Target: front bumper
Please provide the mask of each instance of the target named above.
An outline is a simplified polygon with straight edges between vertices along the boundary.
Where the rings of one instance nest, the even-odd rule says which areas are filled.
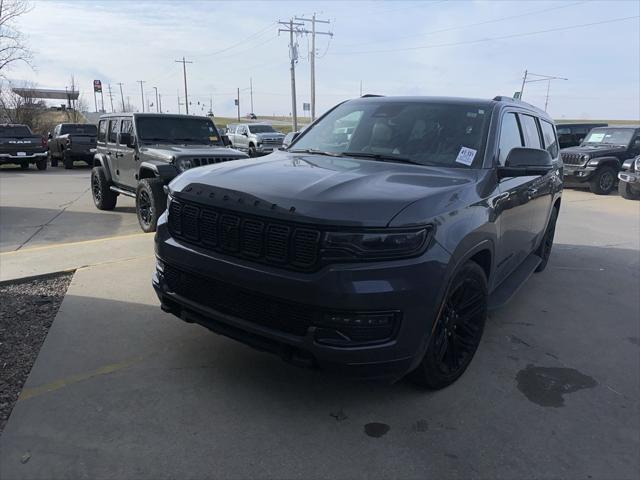
[[[261,144],[257,146],[256,145],[256,150],[258,153],[267,154],[271,153],[276,150],[279,150],[277,149],[283,145],[281,144]]]
[[[581,183],[588,182],[591,178],[598,167],[586,166],[571,166],[563,165],[563,179],[565,183],[570,184]]]
[[[214,331],[260,349],[276,353],[289,362],[340,372],[350,378],[369,379],[390,382],[397,381],[418,365],[425,351],[444,290],[444,278],[450,255],[435,242],[422,256],[414,259],[371,263],[330,265],[312,273],[293,272],[211,252],[177,240],[170,236],[166,223],[166,215],[162,215],[156,234],[156,254],[159,265],[153,277],[153,285],[164,309],[187,321],[198,323]],[[225,313],[176,293],[169,286],[164,271],[168,268],[177,269],[194,278],[208,279],[242,291],[247,299],[253,295],[327,313],[338,312],[389,311],[400,312],[393,336],[378,343],[352,343],[338,346],[328,345],[317,337],[323,328],[315,325],[309,326],[304,333],[296,334]]]
[[[640,173],[620,172],[618,174],[618,178],[620,181],[635,185],[636,186],[640,186]]]

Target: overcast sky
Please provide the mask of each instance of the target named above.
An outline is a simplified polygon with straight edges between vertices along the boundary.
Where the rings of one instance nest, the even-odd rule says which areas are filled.
[[[182,65],[173,61],[184,56],[195,63],[187,65],[189,98],[192,112],[205,113],[212,96],[215,115],[234,115],[235,88],[241,88],[241,114],[249,113],[249,78],[253,79],[255,112],[260,115],[287,114],[291,111],[288,34],[278,35],[277,21],[318,12],[319,18],[331,20],[331,25],[317,25],[320,30],[330,30],[335,35],[331,41],[325,36],[317,36],[317,106],[318,114],[342,100],[359,96],[361,80],[364,93],[395,95],[439,95],[473,97],[509,96],[519,89],[524,70],[569,78],[552,82],[548,110],[555,118],[640,119],[640,1],[501,1],[479,0],[428,1],[251,2],[231,1],[55,1],[35,1],[33,10],[21,19],[20,26],[34,51],[34,70],[17,66],[8,74],[15,82],[30,81],[44,88],[66,88],[73,73],[83,96],[93,110],[92,80],[101,78],[105,91],[105,108],[110,111],[106,88],[111,83],[116,107],[119,102],[119,82],[123,82],[124,95],[140,109],[140,80],[145,80],[145,95],[154,96],[154,85],[162,96],[163,109],[177,113],[177,93],[183,102]],[[309,37],[297,36],[300,57],[296,70],[299,115],[309,98]],[[523,99],[544,108],[547,81],[527,84]]]

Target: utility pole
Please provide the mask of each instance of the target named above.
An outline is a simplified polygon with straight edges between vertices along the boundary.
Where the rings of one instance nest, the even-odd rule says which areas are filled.
[[[250,95],[251,113],[256,113],[254,112],[253,97],[252,80],[251,76],[250,78]]]
[[[105,112],[104,105],[104,99],[102,87],[100,92],[101,94],[101,102],[102,110],[103,114]]]
[[[162,113],[161,95],[162,94],[159,94],[158,97],[159,113]]]
[[[279,21],[278,23],[287,27],[283,29],[282,28],[278,29],[278,33],[285,32],[290,34],[290,41],[289,45],[290,49],[290,64],[291,84],[292,106],[292,121],[293,131],[298,131],[296,97],[295,72],[295,64],[297,61],[297,46],[294,42],[294,33],[309,33],[309,32],[300,28],[305,24],[295,22],[291,18],[289,22],[285,22]]]
[[[181,104],[180,103],[179,90],[177,90],[177,98],[178,114],[182,113],[180,108]]]
[[[114,111],[113,100],[113,95],[110,84],[108,84],[108,95],[110,100],[111,108],[111,113],[115,112]]]
[[[363,94],[363,90],[362,86],[363,88],[362,80],[360,80],[360,96],[361,98]]]
[[[186,68],[186,64],[188,63],[190,64],[194,62],[190,61],[186,61],[184,56],[182,60],[177,60],[174,62],[178,63],[182,63],[183,65],[184,88],[184,90],[186,114],[189,114],[189,105],[188,98],[187,85]]]
[[[143,114],[145,112],[144,103],[144,97],[143,84],[146,82],[142,80],[139,80],[136,82],[140,83],[141,93],[141,100],[142,110]]]
[[[566,81],[569,79],[563,77],[546,75],[538,74],[529,72],[525,70],[525,73],[520,94],[520,98],[522,101],[522,95],[525,84],[530,83],[543,81],[547,82],[546,96],[545,101],[545,112],[548,105],[549,96],[550,84],[552,80],[562,80]],[[536,77],[532,79],[526,79],[529,77]]]
[[[240,122],[240,98],[239,93],[240,89],[238,87],[237,92],[236,104],[237,106],[237,114],[238,122]]]
[[[122,107],[122,112],[125,112],[125,104],[124,99],[123,92],[122,88],[123,84],[124,83],[120,82],[118,84],[120,88],[121,97]]]
[[[158,91],[157,87],[154,86],[155,93],[156,99],[156,108],[158,114],[160,110],[159,111]]]
[[[311,121],[315,120],[316,105],[315,98],[315,60],[316,56],[315,39],[316,35],[326,35],[332,37],[334,33],[330,32],[320,32],[316,31],[316,23],[330,24],[330,21],[326,20],[320,20],[316,18],[316,14],[314,13],[311,19],[295,17],[296,20],[307,22],[311,22],[312,29],[311,32],[311,50],[310,54],[311,82]]]
[[[213,115],[213,100],[211,95],[210,98],[210,110],[209,112],[212,117]]]

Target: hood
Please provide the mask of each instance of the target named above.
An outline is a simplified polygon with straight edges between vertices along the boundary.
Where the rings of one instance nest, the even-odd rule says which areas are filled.
[[[591,156],[602,156],[612,154],[622,153],[626,151],[626,147],[622,146],[608,145],[587,145],[583,146],[578,146],[565,148],[561,150],[561,154],[587,154]]]
[[[431,197],[438,206],[444,198],[449,198],[465,184],[474,185],[476,171],[459,168],[440,168],[360,159],[277,152],[261,159],[211,165],[187,171],[172,181],[169,187],[175,197],[261,216],[277,217],[286,220],[318,224],[384,227],[405,207],[418,200]]]
[[[188,145],[167,145],[155,146],[144,146],[139,149],[141,154],[150,156],[167,161],[171,161],[173,157],[196,156],[205,156],[228,157],[247,158],[247,155],[234,149],[218,146]]]

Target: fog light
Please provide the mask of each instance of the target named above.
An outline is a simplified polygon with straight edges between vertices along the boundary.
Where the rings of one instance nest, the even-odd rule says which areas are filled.
[[[316,342],[334,346],[348,346],[385,341],[391,338],[396,329],[396,325],[401,313],[392,311],[390,312],[341,312],[329,313],[325,315],[321,324],[317,325],[315,336]]]
[[[371,313],[334,313],[325,315],[325,321],[330,324],[337,326],[343,325],[348,326],[371,327],[392,325],[394,321],[396,313],[394,312],[373,312]]]

